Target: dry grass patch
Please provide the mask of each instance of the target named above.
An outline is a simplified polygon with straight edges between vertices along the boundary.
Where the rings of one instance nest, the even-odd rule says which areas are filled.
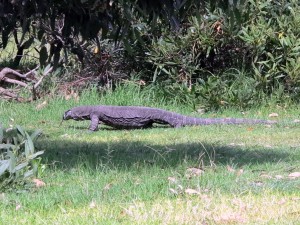
[[[201,194],[196,197],[179,198],[172,200],[161,200],[151,204],[143,203],[135,203],[124,209],[124,213],[134,222],[141,224],[146,224],[159,222],[161,224],[255,224],[278,223],[282,224],[294,222],[300,219],[300,198],[296,196],[285,197],[272,195],[258,196],[251,195],[236,197],[238,196],[233,197],[221,195],[222,194],[216,195]]]
[[[94,200],[82,207],[71,207],[61,203],[57,208],[46,212],[33,212],[27,209],[21,208],[14,212],[14,218],[3,215],[2,219],[20,224],[45,224],[51,221],[51,224],[179,224],[258,224],[298,224],[300,217],[300,200],[299,196],[288,196],[284,197],[266,193],[264,196],[258,196],[251,194],[243,196],[232,196],[219,194],[212,194],[181,195],[175,199],[162,199],[151,202],[134,202],[130,204],[123,204],[119,203],[113,204],[102,204],[100,200]],[[23,214],[18,213],[20,210]]]

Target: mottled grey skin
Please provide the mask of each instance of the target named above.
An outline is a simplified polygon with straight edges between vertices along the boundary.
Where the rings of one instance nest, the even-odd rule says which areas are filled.
[[[220,118],[199,118],[186,116],[176,113],[156,108],[133,106],[112,106],[101,105],[97,106],[81,106],[72,108],[64,113],[63,120],[67,120],[71,119],[78,120],[91,120],[89,130],[94,131],[98,130],[98,125],[101,123],[117,128],[126,129],[147,128],[151,127],[153,123],[164,124],[168,124],[171,126],[176,128],[184,126],[210,125],[213,124],[273,124],[275,121],[248,119]]]

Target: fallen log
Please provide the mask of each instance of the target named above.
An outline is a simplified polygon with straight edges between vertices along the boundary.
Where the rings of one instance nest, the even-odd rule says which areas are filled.
[[[19,90],[20,92],[20,87],[28,90],[32,93],[32,97],[29,99],[27,99],[27,101],[36,100],[38,95],[37,91],[36,91],[38,87],[42,82],[45,77],[51,73],[53,68],[49,66],[43,71],[42,76],[38,77],[36,76],[38,75],[36,71],[39,67],[37,67],[34,69],[24,74],[21,73],[17,71],[7,67],[2,69],[0,72],[0,87],[0,98],[13,100],[20,101],[22,102],[26,100],[18,95]],[[14,87],[9,89],[9,90],[3,86],[8,86],[11,85],[15,85]]]

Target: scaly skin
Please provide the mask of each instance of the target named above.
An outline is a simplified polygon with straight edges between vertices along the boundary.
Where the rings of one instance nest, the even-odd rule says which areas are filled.
[[[150,128],[154,123],[163,124],[168,124],[172,127],[178,128],[184,126],[210,125],[213,124],[272,124],[277,122],[273,121],[252,119],[218,118],[203,118],[191,117],[168,111],[156,108],[133,106],[112,106],[101,105],[97,106],[81,106],[72,108],[64,113],[63,120],[67,120],[71,119],[78,120],[91,120],[89,130],[96,131],[98,128],[99,122],[116,128],[132,129],[139,128]]]

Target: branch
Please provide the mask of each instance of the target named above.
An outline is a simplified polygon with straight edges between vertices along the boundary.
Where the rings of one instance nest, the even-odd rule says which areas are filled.
[[[12,69],[7,67],[1,70],[0,75],[0,80],[4,80],[3,79],[6,75],[7,74],[12,74],[17,76],[26,80],[28,80],[28,75],[29,75],[39,68],[39,66],[34,69],[25,74],[24,75]]]
[[[3,78],[2,79],[2,80],[8,83],[16,84],[27,88],[29,86],[27,84],[21,81],[16,80],[5,77]]]
[[[0,95],[4,95],[9,98],[16,99],[18,101],[22,101],[25,99],[18,97],[19,96],[5,89],[0,87]]]
[[[23,75],[26,77],[37,70],[40,66],[37,66],[36,68],[30,71]]]
[[[46,71],[45,71],[43,75],[33,87],[35,89],[39,86],[43,79],[51,72],[52,72],[53,67],[51,67]]]
[[[22,78],[26,78],[24,75],[16,71],[6,67],[7,68],[2,69],[0,73],[0,80],[2,80],[5,76],[5,75],[10,73],[20,77]]]
[[[37,97],[36,89],[41,83],[44,78],[52,72],[53,68],[49,66],[44,70],[43,74],[39,80],[35,83],[36,79],[35,75],[35,71],[39,68],[39,66],[34,69],[30,71],[25,74],[22,74],[14,70],[9,68],[5,68],[0,71],[0,81],[2,81],[8,83],[19,85],[23,87],[28,88],[32,87],[32,100],[35,100]],[[4,96],[4,98],[12,99],[16,99],[18,101],[24,101],[24,99],[19,97],[14,92],[8,91],[8,90],[4,88],[0,88],[0,95]],[[28,81],[33,81],[34,85],[30,85],[25,82]],[[11,78],[11,77],[7,75],[10,74],[16,76],[18,76],[16,77]],[[34,74],[33,78],[31,78],[27,77],[31,74]],[[19,81],[18,77],[21,78],[23,79],[23,81]]]

